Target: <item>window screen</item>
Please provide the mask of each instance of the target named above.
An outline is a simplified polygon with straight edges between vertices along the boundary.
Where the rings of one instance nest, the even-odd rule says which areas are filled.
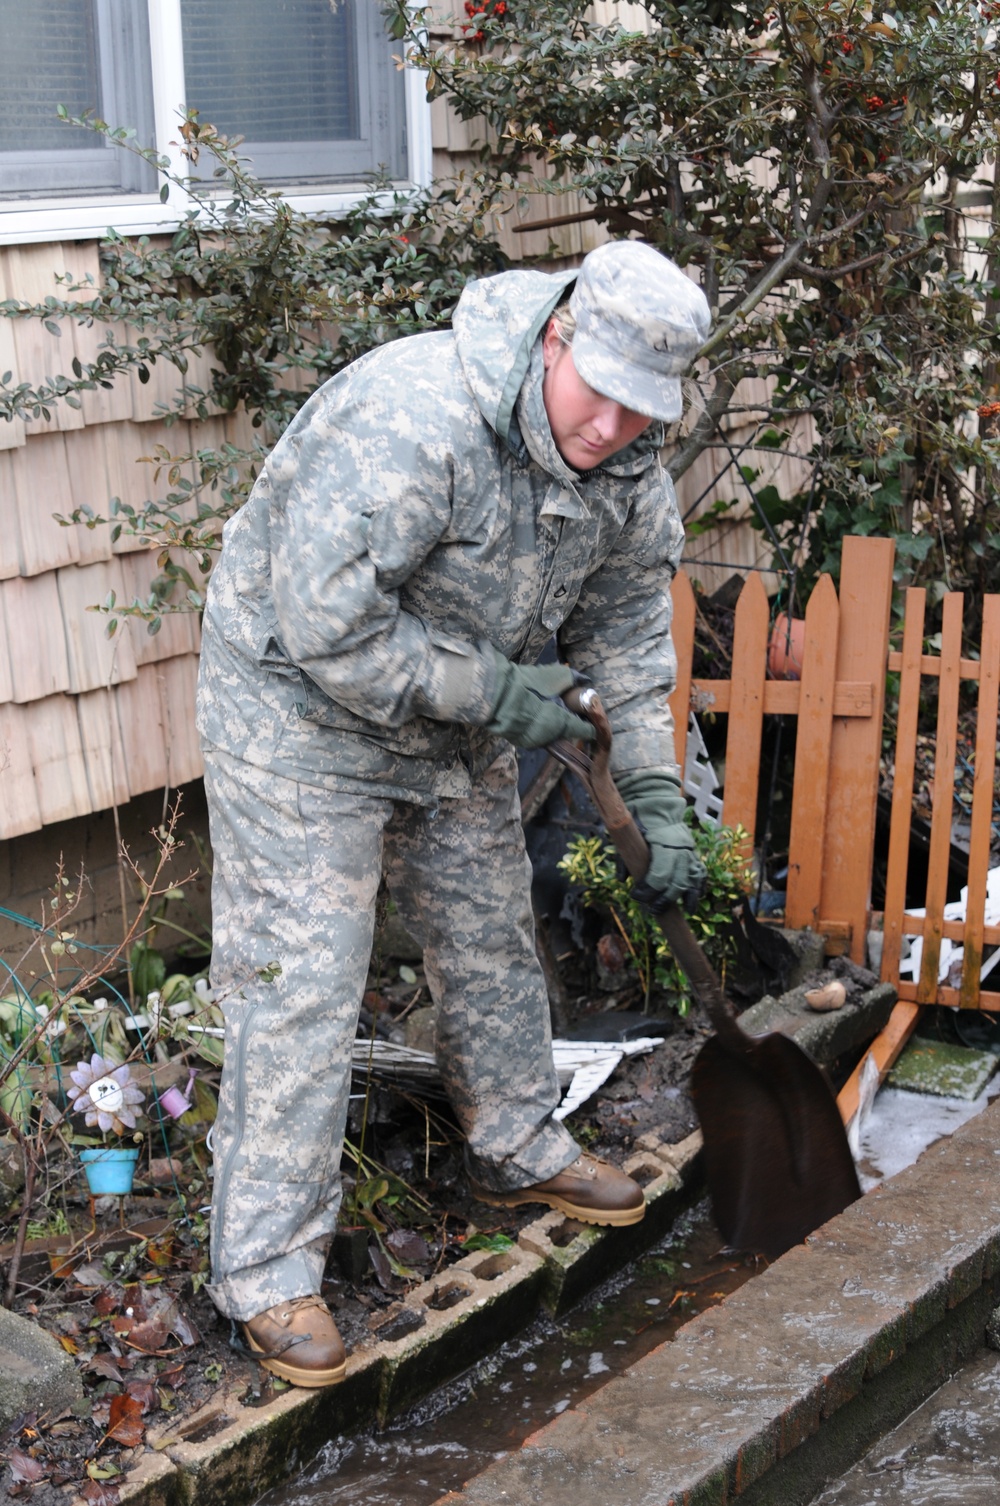
[[[261,179],[286,183],[357,178],[383,165],[397,177],[405,173],[404,108],[402,81],[391,56],[399,45],[390,43],[378,0],[181,0],[187,105],[224,134],[244,137],[243,153]],[[208,173],[211,165],[203,161],[196,170]]]
[[[339,0],[335,10],[328,0],[183,0],[182,10],[187,101],[222,132],[255,141],[343,140],[357,137],[356,75],[352,67],[354,6],[350,0]]]
[[[92,0],[33,0],[29,6],[22,0],[0,0],[0,151],[93,149],[95,139],[86,131],[64,125],[57,116],[57,105],[65,105],[71,114],[78,115],[89,109],[102,114],[102,103]]]
[[[0,0],[0,197],[29,199],[67,193],[149,191],[155,189],[155,173],[132,154],[110,146],[90,130],[66,126],[56,114],[59,104],[75,115],[90,111],[113,126],[133,127],[146,144],[152,141],[152,95],[147,6],[137,0]]]

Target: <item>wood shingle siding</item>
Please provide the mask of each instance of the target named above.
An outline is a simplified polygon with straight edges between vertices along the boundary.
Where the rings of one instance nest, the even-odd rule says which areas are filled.
[[[215,446],[228,434],[238,442],[246,427],[226,418],[166,424],[156,408],[175,405],[181,377],[174,367],[157,363],[145,384],[132,377],[81,395],[81,408],[55,403],[50,418],[0,423],[0,840],[22,836],[53,824],[122,805],[148,791],[189,782],[202,773],[192,714],[200,633],[196,614],[164,616],[160,632],[151,636],[143,622],[121,619],[114,638],[106,638],[107,615],[90,610],[114,591],[118,605],[149,597],[159,553],[125,532],[113,544],[109,524],[61,526],[53,517],[85,506],[107,519],[112,496],[137,509],[168,489],[146,460],[160,444],[175,454]],[[0,371],[34,385],[70,371],[74,354],[84,363],[94,361],[110,327],[62,322],[62,336],[54,336],[37,320],[0,320]],[[40,303],[48,296],[67,297],[54,274],[98,277],[98,245],[84,242],[0,249],[0,296]],[[192,359],[189,382],[205,387],[210,363],[205,355]],[[115,328],[115,339],[129,340],[129,332]],[[193,499],[182,511],[193,515]]]

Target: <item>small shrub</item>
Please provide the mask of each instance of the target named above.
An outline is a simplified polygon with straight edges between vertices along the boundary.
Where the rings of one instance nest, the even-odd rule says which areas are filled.
[[[632,879],[624,875],[613,846],[600,836],[580,836],[571,843],[559,866],[574,885],[578,886],[587,904],[607,911],[621,935],[631,963],[638,975],[648,1009],[654,985],[663,990],[682,1017],[688,1013],[692,999],[687,979],[674,958],[658,920],[634,899]],[[688,819],[693,829],[696,849],[708,875],[704,896],[686,918],[715,969],[724,977],[727,962],[736,955],[733,939],[733,911],[750,885],[751,875],[746,856],[747,836],[743,828],[714,828],[701,825],[689,810]]]

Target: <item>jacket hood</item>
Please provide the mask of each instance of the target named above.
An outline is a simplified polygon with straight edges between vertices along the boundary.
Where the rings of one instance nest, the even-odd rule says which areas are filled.
[[[453,317],[453,328],[464,375],[485,418],[503,442],[509,442],[517,397],[529,369],[532,349],[549,317],[577,275],[576,268],[553,274],[518,269],[469,283],[463,291]]]
[[[499,437],[516,455],[524,445],[516,414],[518,398],[530,370],[533,350],[548,319],[577,278],[578,269],[574,268],[555,273],[518,269],[470,282],[462,292],[452,320],[457,350],[465,377],[483,416]],[[646,468],[664,441],[662,425],[654,421],[638,440],[605,462],[601,469],[620,475],[634,474]]]

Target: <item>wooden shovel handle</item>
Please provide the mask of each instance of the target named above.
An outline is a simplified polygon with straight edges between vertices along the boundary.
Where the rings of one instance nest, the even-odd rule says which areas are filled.
[[[563,739],[549,746],[551,754],[577,774],[589,792],[606,827],[608,835],[635,882],[644,880],[650,863],[650,848],[619,792],[610,771],[612,733],[608,717],[594,688],[573,689],[562,697],[571,709],[591,722],[597,735],[591,752]],[[678,964],[686,974],[696,997],[704,1006],[722,1044],[743,1051],[750,1040],[736,1022],[736,1016],[709,961],[677,905],[671,902],[656,911],[656,916]]]

